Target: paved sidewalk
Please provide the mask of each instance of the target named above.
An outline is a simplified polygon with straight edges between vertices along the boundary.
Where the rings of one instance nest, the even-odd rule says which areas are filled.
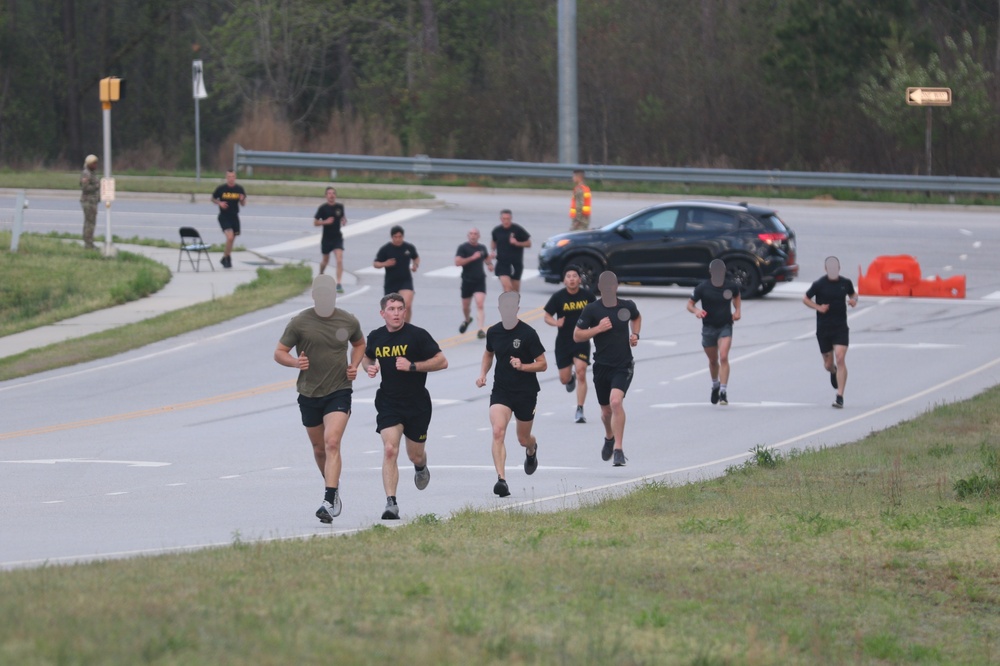
[[[0,358],[11,356],[22,352],[151,318],[164,313],[231,294],[239,285],[254,281],[258,267],[278,268],[281,264],[266,257],[247,251],[232,253],[232,269],[221,268],[221,253],[211,253],[214,273],[203,256],[200,272],[195,272],[185,258],[178,273],[178,249],[119,244],[118,249],[146,256],[165,265],[171,270],[172,278],[160,291],[146,298],[64,320],[51,325],[0,338]]]

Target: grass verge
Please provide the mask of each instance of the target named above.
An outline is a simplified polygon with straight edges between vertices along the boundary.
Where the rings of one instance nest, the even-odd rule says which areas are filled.
[[[335,653],[339,663],[476,664],[988,664],[1000,658],[1000,515],[997,490],[959,497],[961,482],[977,476],[999,481],[1000,391],[995,388],[968,401],[943,407],[844,447],[786,454],[758,446],[746,464],[731,468],[722,478],[673,488],[653,482],[624,497],[604,497],[582,508],[554,513],[461,511],[445,522],[431,513],[395,530],[379,525],[352,536],[269,543],[245,543],[236,535],[231,546],[185,554],[0,573],[0,660],[12,663],[324,664]]]
[[[139,322],[83,337],[69,340],[0,359],[0,381],[103,358],[201,328],[230,320],[240,315],[277,304],[300,294],[311,285],[312,269],[305,265],[287,265],[277,269],[258,268],[256,280],[248,284],[239,286],[233,294]]]
[[[10,247],[11,233],[0,231],[0,290],[0,336],[10,335],[89,312],[136,300],[158,291],[170,280],[171,272],[166,266],[136,254],[121,252],[113,259],[104,259],[98,252],[85,250],[81,245],[30,234],[21,235],[17,254],[5,250]]]

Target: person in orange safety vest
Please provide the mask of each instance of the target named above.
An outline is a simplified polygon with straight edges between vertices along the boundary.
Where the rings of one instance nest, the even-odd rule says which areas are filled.
[[[591,211],[591,191],[584,181],[584,172],[581,170],[575,170],[572,176],[574,185],[570,212],[570,216],[572,220],[571,231],[582,230],[589,230]]]

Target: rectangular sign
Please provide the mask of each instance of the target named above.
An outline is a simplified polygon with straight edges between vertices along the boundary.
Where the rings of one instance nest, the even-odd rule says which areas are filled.
[[[100,195],[101,201],[107,203],[115,201],[115,178],[102,178],[100,182]]]
[[[906,101],[908,105],[929,106],[952,106],[952,92],[950,88],[909,87],[906,92]]]
[[[203,99],[207,98],[207,92],[204,84],[203,71],[203,62],[200,60],[195,60],[192,65],[193,87],[193,99]]]

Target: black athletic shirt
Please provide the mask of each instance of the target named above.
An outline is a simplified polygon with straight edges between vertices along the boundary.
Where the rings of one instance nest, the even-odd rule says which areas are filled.
[[[732,299],[740,294],[739,287],[732,279],[725,279],[721,287],[715,287],[709,279],[696,286],[690,299],[696,303],[701,302],[701,309],[705,310],[707,314],[702,321],[703,326],[722,327],[733,323],[732,312]]]
[[[847,298],[855,294],[855,289],[851,280],[842,276],[835,280],[831,280],[825,275],[814,282],[806,292],[807,297],[814,300],[817,305],[829,304],[830,308],[825,314],[817,311],[817,330],[835,330],[848,327],[847,320]]]
[[[343,239],[342,232],[342,221],[345,215],[345,211],[342,203],[336,203],[332,205],[328,203],[323,203],[318,209],[315,215],[315,219],[322,220],[333,218],[333,222],[328,225],[322,225],[322,241],[327,242],[341,241]]]
[[[245,197],[246,195],[244,188],[238,184],[231,187],[224,183],[216,188],[212,194],[212,198],[217,201],[223,201],[227,203],[227,208],[223,210],[220,206],[218,215],[220,219],[226,219],[234,221],[238,220],[238,215],[240,206],[241,196]]]
[[[523,227],[513,222],[509,228],[505,228],[502,224],[495,227],[492,232],[492,239],[496,246],[496,258],[498,263],[505,264],[519,264],[523,263],[523,247],[511,245],[509,241],[511,236],[520,242],[524,242],[530,239],[530,235]]]
[[[382,246],[375,257],[375,261],[384,262],[391,258],[396,258],[396,265],[385,267],[384,285],[386,293],[400,289],[412,289],[413,282],[411,268],[411,261],[419,256],[414,245],[404,241],[401,245],[397,246],[390,242]]]
[[[595,327],[604,317],[609,317],[612,324],[612,329],[596,335],[593,339],[595,350],[594,359],[596,364],[613,367],[627,367],[633,359],[631,350],[629,322],[639,317],[639,312],[634,302],[626,299],[618,298],[617,303],[613,308],[607,308],[600,299],[587,305],[581,313],[576,326],[585,330]]]
[[[456,252],[456,256],[464,259],[473,256],[477,251],[481,253],[481,257],[477,260],[468,263],[462,266],[462,281],[476,282],[485,279],[486,276],[484,266],[485,258],[489,256],[489,251],[486,246],[481,244],[473,245],[469,242],[465,242],[459,246]]]
[[[396,357],[403,357],[412,362],[425,361],[435,356],[442,350],[427,330],[405,322],[399,330],[391,333],[385,325],[370,332],[367,338],[365,356],[376,360],[380,365],[381,380],[380,389],[386,397],[397,400],[406,400],[414,396],[422,394],[428,373],[396,370]]]
[[[511,358],[518,358],[522,364],[533,363],[538,356],[543,354],[545,350],[536,331],[529,325],[519,319],[514,328],[510,330],[504,328],[502,322],[492,326],[487,330],[486,350],[494,354],[494,387],[511,393],[537,393],[540,389],[536,373],[517,370],[510,365]]]
[[[573,333],[580,315],[585,307],[596,300],[594,294],[588,290],[581,287],[576,294],[570,294],[566,288],[561,289],[553,294],[544,307],[544,311],[557,319],[562,318],[566,320],[561,327],[557,328],[557,343],[561,346],[565,344],[574,344]]]

